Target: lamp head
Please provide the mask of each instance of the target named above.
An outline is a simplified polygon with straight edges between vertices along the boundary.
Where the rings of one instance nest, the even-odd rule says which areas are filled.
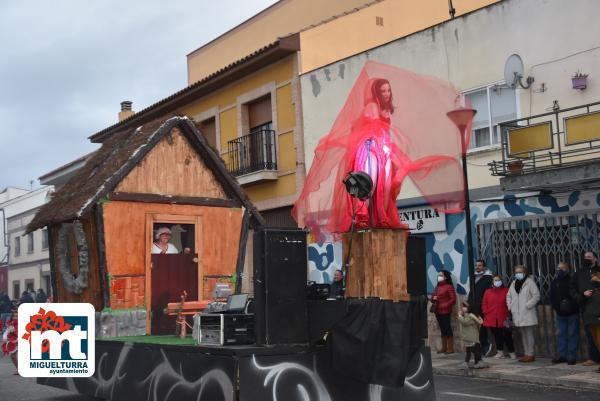
[[[370,176],[364,172],[360,171],[353,172],[349,172],[343,182],[347,191],[351,196],[363,201],[369,198],[373,189],[373,182]]]

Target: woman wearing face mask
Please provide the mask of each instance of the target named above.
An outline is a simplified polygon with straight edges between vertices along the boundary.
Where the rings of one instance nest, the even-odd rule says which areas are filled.
[[[558,329],[557,346],[558,356],[551,361],[555,364],[568,362],[569,365],[575,365],[576,361],[579,344],[579,315],[577,303],[572,297],[570,293],[570,287],[571,277],[570,273],[571,267],[568,263],[560,262],[557,269],[557,273],[551,284],[550,291],[550,296],[551,304],[556,314],[556,320]]]
[[[435,314],[440,328],[442,340],[442,347],[437,352],[448,354],[454,353],[454,343],[450,317],[454,305],[456,301],[456,294],[453,286],[450,272],[444,270],[437,273],[437,279],[438,283],[431,297],[432,306],[432,310]]]
[[[588,298],[585,309],[583,313],[583,318],[584,324],[589,325],[591,337],[597,349],[600,349],[600,272],[592,272],[590,283],[592,287],[591,294]],[[600,374],[600,367],[598,371]]]
[[[506,345],[507,351],[511,359],[516,359],[511,329],[505,325],[509,316],[509,312],[506,301],[507,294],[509,290],[503,284],[501,277],[497,275],[493,277],[493,284],[491,288],[487,290],[484,294],[482,305],[482,309],[484,316],[483,326],[490,328],[494,336],[496,344],[497,352],[494,358],[499,359],[505,357],[504,351],[504,345]]]
[[[528,275],[527,270],[522,264],[515,267],[515,281],[513,281],[507,294],[506,301],[508,308],[512,314],[513,321],[514,325],[518,330],[521,336],[521,341],[524,352],[524,356],[518,361],[523,362],[531,362],[535,361],[534,350],[535,345],[534,338],[535,327],[538,323],[537,312],[536,306],[540,299],[540,292],[534,280]]]

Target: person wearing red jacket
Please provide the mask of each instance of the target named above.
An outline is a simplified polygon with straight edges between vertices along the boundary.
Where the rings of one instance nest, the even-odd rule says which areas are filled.
[[[18,345],[18,309],[13,309],[11,317],[6,324],[6,328],[2,336],[2,340],[0,348],[4,355],[9,355],[14,365],[18,368],[17,343]]]
[[[433,304],[432,309],[434,312],[441,331],[442,343],[442,347],[437,352],[448,354],[454,353],[454,346],[453,333],[451,325],[451,315],[456,299],[456,295],[450,272],[442,269],[438,274],[437,279],[438,283],[432,294],[431,300]]]
[[[497,352],[494,358],[499,359],[505,357],[504,350],[504,344],[508,349],[508,354],[511,359],[516,359],[514,348],[514,344],[512,336],[510,316],[506,301],[508,290],[504,285],[500,276],[493,276],[492,287],[485,292],[482,303],[482,310],[484,317],[483,326],[490,328],[494,336],[496,344]]]

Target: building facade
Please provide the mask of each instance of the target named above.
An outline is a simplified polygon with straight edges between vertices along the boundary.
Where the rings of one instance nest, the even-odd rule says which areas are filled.
[[[41,288],[50,296],[51,288],[50,267],[48,257],[48,238],[46,229],[42,229],[26,234],[26,227],[36,214],[40,206],[47,202],[53,190],[53,186],[46,186],[39,189],[27,192],[0,205],[5,212],[6,224],[6,235],[8,247],[7,256],[7,291],[10,299],[19,299],[22,292],[26,290],[32,290],[36,291]]]
[[[6,187],[0,194],[0,219],[1,217],[0,226],[0,266],[5,266],[8,262],[8,240],[6,236],[6,212],[4,209],[4,204],[9,201],[15,198],[25,194],[28,192],[27,190],[13,187]]]
[[[128,118],[91,136],[92,142],[102,142],[113,133],[171,113],[187,115],[197,121],[208,141],[219,154],[270,225],[274,226],[293,227],[295,223],[290,214],[292,205],[302,188],[306,171],[302,105],[299,76],[303,72],[401,36],[449,19],[448,3],[444,0],[429,1],[424,9],[400,0],[346,1],[333,1],[317,5],[314,0],[281,0],[188,55],[188,87],[137,113],[128,112]],[[461,15],[493,2],[492,0],[454,0],[456,14]],[[356,38],[344,37],[356,21],[365,33]],[[336,42],[337,46],[327,47],[328,41]]]
[[[366,60],[375,60],[449,81],[468,96],[477,110],[468,158],[468,174],[471,191],[473,230],[480,256],[486,258],[493,269],[509,276],[515,263],[525,263],[537,271],[542,288],[547,285],[558,257],[577,264],[579,256],[575,253],[567,255],[556,251],[551,259],[542,261],[542,255],[548,254],[540,244],[536,247],[515,246],[510,251],[514,257],[510,261],[494,254],[509,245],[499,243],[498,227],[502,222],[536,215],[542,220],[556,213],[595,214],[599,204],[598,192],[591,185],[542,185],[533,178],[523,183],[513,182],[518,178],[536,177],[524,173],[511,176],[505,164],[495,164],[505,169],[490,173],[490,163],[505,160],[508,133],[513,126],[534,125],[523,121],[501,125],[512,120],[532,117],[557,110],[559,116],[539,117],[536,121],[548,119],[559,121],[559,132],[564,133],[563,117],[589,113],[599,109],[598,105],[586,106],[600,100],[600,87],[594,84],[594,73],[600,66],[600,29],[591,17],[600,11],[600,4],[593,1],[579,0],[568,6],[563,2],[555,0],[506,0],[306,73],[301,76],[307,171],[310,167],[314,149],[320,138],[327,133]],[[458,285],[458,291],[464,294],[468,286],[464,214],[444,215],[445,223],[426,233],[429,291],[433,288],[436,273],[443,268],[451,271]],[[336,244],[313,244],[310,273],[315,277],[329,277],[332,269],[341,265],[341,252]],[[535,80],[529,88],[511,88],[504,78],[504,62],[513,54],[519,54],[524,64],[524,78],[531,75]],[[404,184],[398,201],[399,213],[427,207],[417,189],[408,180]],[[578,71],[589,74],[587,88],[573,89],[572,75]],[[545,183],[558,180],[558,166],[549,165]],[[557,145],[565,149],[565,138],[554,139],[554,146],[543,151],[558,156]],[[572,234],[578,252],[585,247],[598,247]],[[556,26],[567,26],[576,19],[580,30],[557,30]],[[524,163],[530,167],[533,154],[524,144]],[[595,155],[589,154],[572,157],[589,161]],[[593,136],[581,146],[593,147]],[[569,227],[554,228],[566,236]],[[532,232],[519,234],[525,241]],[[584,16],[577,10],[587,10]]]

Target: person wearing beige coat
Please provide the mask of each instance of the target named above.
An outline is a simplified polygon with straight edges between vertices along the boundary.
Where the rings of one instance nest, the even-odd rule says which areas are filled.
[[[538,323],[537,310],[537,304],[540,299],[540,292],[533,278],[528,275],[525,267],[521,265],[515,266],[515,276],[516,280],[511,283],[506,300],[508,308],[512,315],[513,323],[521,335],[521,341],[525,355],[518,361],[523,362],[531,362],[535,361],[534,350],[535,345],[534,338],[535,327]]]
[[[485,368],[490,366],[482,362],[482,353],[479,334],[479,330],[483,322],[482,318],[473,313],[473,307],[470,307],[468,303],[463,302],[459,311],[458,317],[458,321],[460,329],[460,335],[466,351],[464,366],[466,368]],[[470,364],[471,354],[474,356],[474,365]]]

